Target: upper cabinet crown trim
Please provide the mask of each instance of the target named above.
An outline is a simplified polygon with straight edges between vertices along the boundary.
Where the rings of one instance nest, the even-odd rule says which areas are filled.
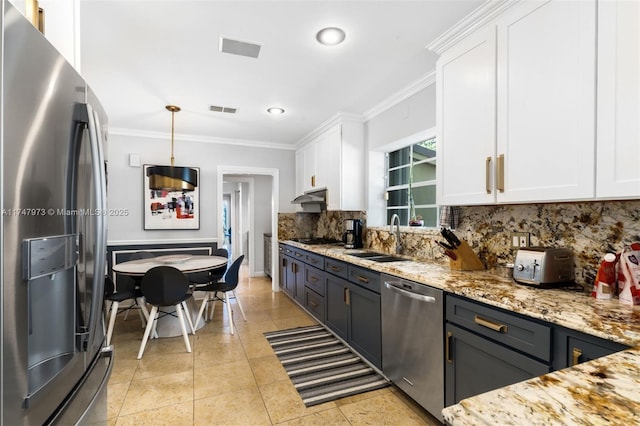
[[[426,46],[427,49],[436,53],[441,54],[448,49],[475,31],[493,20],[507,9],[520,2],[522,0],[488,0]]]
[[[355,122],[364,123],[365,119],[362,115],[356,114],[347,113],[339,112],[330,118],[315,129],[307,134],[296,143],[296,150],[304,146],[326,132],[333,127],[337,125],[346,121],[350,121]]]

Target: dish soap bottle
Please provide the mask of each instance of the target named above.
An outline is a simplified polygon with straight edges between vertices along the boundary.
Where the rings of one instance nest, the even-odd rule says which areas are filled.
[[[607,253],[602,261],[596,276],[595,282],[593,287],[592,294],[596,299],[600,299],[607,300],[612,298],[616,291],[616,268],[617,256],[612,253]]]

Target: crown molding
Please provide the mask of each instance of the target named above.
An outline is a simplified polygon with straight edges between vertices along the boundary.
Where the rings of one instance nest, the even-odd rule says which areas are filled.
[[[479,28],[485,25],[502,13],[507,9],[520,2],[522,0],[488,0],[458,22],[426,46],[425,48],[438,54],[442,53]]]
[[[291,144],[275,143],[266,141],[248,140],[227,138],[209,137],[197,135],[176,133],[173,137],[184,141],[205,143],[214,144],[221,144],[262,148],[289,150],[296,150],[295,146]],[[167,140],[169,136],[165,133],[161,132],[143,131],[125,128],[115,128],[109,127],[109,135],[117,135],[121,136],[145,138]]]
[[[364,123],[365,119],[362,115],[358,114],[339,112],[334,115],[320,125],[316,128],[301,138],[295,145],[295,149],[298,149],[304,146],[328,130],[332,127],[343,122],[348,121],[353,121],[357,122]]]
[[[434,84],[436,79],[435,70],[433,70],[407,86],[370,109],[363,114],[365,121],[368,121],[387,110],[414,95],[424,89]]]

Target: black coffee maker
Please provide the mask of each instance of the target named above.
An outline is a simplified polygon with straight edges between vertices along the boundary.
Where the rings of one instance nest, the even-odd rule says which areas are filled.
[[[344,227],[345,231],[343,235],[343,241],[346,249],[361,248],[363,247],[362,238],[362,221],[358,219],[348,219],[344,221]]]

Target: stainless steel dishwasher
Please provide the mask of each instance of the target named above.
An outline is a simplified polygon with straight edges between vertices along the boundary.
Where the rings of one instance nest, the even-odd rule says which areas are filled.
[[[381,292],[382,326],[382,364],[384,374],[397,386],[424,408],[441,421],[443,421],[441,411],[444,407],[443,302],[443,291],[410,281],[382,274],[383,283]]]

